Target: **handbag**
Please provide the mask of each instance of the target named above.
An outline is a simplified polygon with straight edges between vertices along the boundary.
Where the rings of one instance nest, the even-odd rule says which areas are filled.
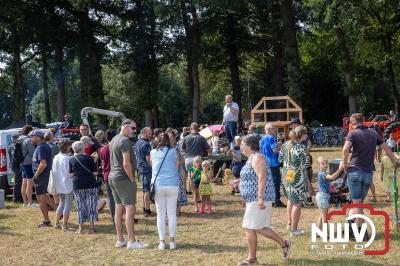
[[[165,160],[170,149],[169,147],[163,159],[159,169],[153,182],[151,182],[150,187],[150,199],[153,204],[155,202],[154,198],[155,200],[155,183],[156,181],[163,164]]]
[[[288,161],[287,166],[288,168],[286,173],[285,178],[286,183],[290,185],[291,184],[295,181],[296,172],[295,168],[291,165],[291,152],[292,146],[293,145],[289,144],[288,153]]]
[[[50,171],[48,186],[47,187],[47,192],[52,195],[55,195],[56,193],[56,187],[55,176],[53,170]]]

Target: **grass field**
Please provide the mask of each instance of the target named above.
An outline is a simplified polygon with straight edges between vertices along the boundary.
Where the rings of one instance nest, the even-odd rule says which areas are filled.
[[[7,208],[0,210],[0,265],[138,265],[237,265],[247,254],[246,240],[241,225],[244,210],[240,205],[240,198],[236,196],[230,196],[228,187],[214,186],[214,194],[212,198],[216,213],[211,215],[201,215],[193,213],[193,205],[183,206],[183,214],[178,219],[177,239],[178,249],[174,251],[158,251],[158,237],[155,217],[145,218],[139,213],[139,224],[134,227],[139,240],[149,243],[150,247],[144,250],[131,251],[114,248],[116,238],[108,210],[101,214],[97,225],[98,233],[91,235],[87,234],[77,235],[72,232],[65,233],[51,228],[38,229],[35,227],[41,220],[38,209],[27,209],[18,204],[7,202]],[[390,252],[383,256],[329,256],[312,254],[310,247],[310,223],[315,222],[319,211],[315,208],[305,208],[302,213],[299,227],[305,229],[305,235],[293,239],[293,248],[291,258],[285,263],[281,258],[281,250],[279,246],[270,240],[259,237],[258,244],[258,258],[260,263],[264,265],[280,265],[284,264],[293,265],[399,265],[400,258],[399,233],[395,233],[391,223]],[[286,220],[285,209],[273,209],[272,222],[273,229],[285,238],[289,238],[289,233],[286,229]],[[376,173],[375,182],[377,186],[378,203],[374,204],[377,209],[387,211],[392,217],[393,213],[392,204],[384,203],[383,185]],[[379,249],[384,246],[383,229],[383,219],[374,220],[377,227],[377,239],[372,247]],[[313,154],[314,158],[321,155],[329,159],[340,158],[340,151],[335,151],[318,151]],[[76,227],[76,214],[74,210],[71,216],[72,226]],[[142,209],[140,200],[137,209]],[[54,211],[50,216],[54,218]],[[142,198],[139,193],[138,199]]]

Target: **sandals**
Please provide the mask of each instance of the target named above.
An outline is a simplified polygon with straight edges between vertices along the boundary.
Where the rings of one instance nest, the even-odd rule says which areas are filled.
[[[241,262],[240,262],[239,266],[257,265],[260,263],[257,260],[257,258],[248,258],[246,259]]]
[[[288,258],[290,255],[292,246],[292,242],[290,240],[286,240],[284,241],[285,245],[281,247],[283,250],[283,258],[284,260],[288,259]]]
[[[371,202],[377,202],[377,199],[374,199],[372,196],[370,199]]]

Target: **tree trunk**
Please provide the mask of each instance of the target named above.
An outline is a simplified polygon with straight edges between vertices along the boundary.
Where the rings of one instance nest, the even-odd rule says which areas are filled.
[[[55,49],[55,61],[54,78],[56,83],[57,97],[57,115],[58,121],[62,121],[64,120],[64,116],[66,113],[65,92],[65,85],[64,62],[64,55],[62,46],[57,46]]]
[[[13,108],[12,117],[13,121],[19,121],[20,119],[24,119],[25,115],[25,95],[26,97],[25,89],[23,83],[23,79],[21,65],[20,50],[20,46],[17,42],[13,49],[13,57],[12,66],[14,79],[13,84]]]
[[[353,67],[352,59],[347,45],[345,33],[341,27],[337,26],[336,30],[336,34],[340,50],[340,52],[343,62],[344,77],[346,85],[345,93],[348,97],[349,111],[349,115],[357,112],[356,98],[356,94],[354,90],[354,80],[352,71]]]
[[[98,45],[94,36],[93,26],[88,14],[88,10],[78,11],[77,16],[79,20],[80,34],[80,70],[82,105],[88,104],[89,106],[99,108],[105,108],[104,92],[102,80],[101,65],[100,63],[102,54],[102,48]],[[107,117],[103,116],[97,116],[97,126],[103,125],[107,124]]]
[[[47,123],[51,123],[51,116],[50,105],[48,87],[48,67],[47,48],[45,47],[44,46],[41,52],[42,58],[42,78],[43,92],[43,96],[45,112],[45,119]]]
[[[301,77],[298,46],[297,39],[297,32],[295,20],[295,10],[293,4],[293,0],[282,0],[281,10],[283,26],[283,33],[285,44],[285,53],[287,76],[288,76],[287,83],[288,93],[301,107],[303,93],[300,87]]]
[[[189,99],[193,99],[194,97],[194,82],[192,69],[193,67],[192,56],[193,58],[192,51],[192,30],[191,26],[188,21],[186,5],[185,5],[184,1],[181,1],[181,14],[185,32],[185,48],[187,65],[186,69],[187,75],[187,89],[189,97]],[[189,108],[190,118],[193,122],[193,100],[191,100],[189,104]]]
[[[274,96],[281,96],[286,95],[285,91],[284,76],[283,53],[282,40],[282,29],[281,25],[282,17],[281,17],[279,0],[274,0],[272,6],[272,44],[273,58],[272,62],[273,66],[273,76],[272,80],[274,89]],[[277,113],[277,119],[283,121],[291,118],[290,117],[286,118],[286,114],[282,113]],[[286,108],[286,104],[278,100],[274,108]]]
[[[199,67],[200,47],[200,31],[198,18],[196,8],[192,3],[191,7],[192,23],[191,29],[192,35],[192,55],[191,62],[192,60],[192,65],[193,91],[193,101],[192,118],[192,122],[199,122],[200,97],[200,88]]]
[[[240,108],[242,108],[241,103],[241,86],[240,81],[239,64],[237,48],[237,43],[238,41],[236,35],[236,20],[233,13],[229,12],[226,17],[226,21],[225,22],[227,42],[226,45],[227,53],[229,57],[230,69],[231,78],[231,82],[233,93],[233,100],[238,104]],[[242,119],[241,112],[239,112],[239,122],[238,120],[239,125],[242,125]]]

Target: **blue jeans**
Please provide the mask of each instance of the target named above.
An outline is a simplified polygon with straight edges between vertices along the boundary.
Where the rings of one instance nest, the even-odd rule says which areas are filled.
[[[74,197],[72,190],[71,193],[67,194],[58,194],[60,198],[60,202],[56,211],[57,214],[60,215],[69,215],[72,207],[72,204]]]
[[[368,191],[372,182],[373,174],[372,172],[356,171],[352,171],[354,172],[348,172],[348,185],[350,193],[350,196],[352,200],[359,200],[363,201],[367,195]]]
[[[270,167],[271,174],[273,179],[275,194],[275,200],[274,202],[276,203],[280,201],[280,194],[281,178],[281,174],[279,166],[275,166],[277,167]]]
[[[234,138],[237,134],[237,122],[226,122],[224,127],[226,136],[228,139],[231,144],[234,140]]]

